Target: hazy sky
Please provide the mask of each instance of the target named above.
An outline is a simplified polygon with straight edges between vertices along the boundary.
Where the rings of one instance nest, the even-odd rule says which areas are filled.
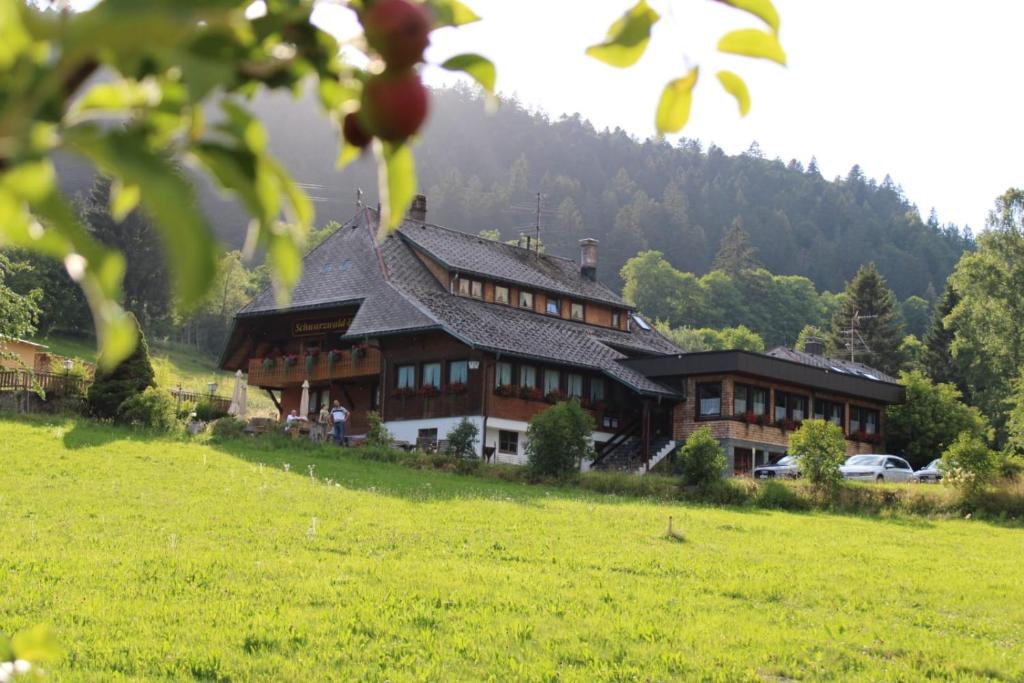
[[[643,139],[654,134],[653,113],[662,85],[694,63],[703,65],[690,123],[682,133],[739,154],[756,139],[767,156],[808,161],[815,154],[825,177],[844,175],[855,162],[879,181],[888,172],[924,214],[934,205],[941,219],[980,229],[994,198],[1012,185],[1024,185],[1024,138],[1019,134],[1024,100],[1020,69],[1024,61],[1024,2],[947,0],[775,0],[782,19],[780,36],[789,56],[789,68],[715,53],[717,38],[731,28],[759,25],[756,19],[710,0],[648,0],[662,16],[645,57],[631,69],[617,70],[582,55],[586,46],[602,39],[610,22],[632,3],[627,0],[465,0],[484,19],[476,24],[437,32],[429,56],[435,63],[463,51],[477,51],[491,58],[498,66],[498,89],[554,116],[578,111],[600,128],[618,126]],[[721,90],[713,73],[724,66],[746,78],[754,100],[750,115],[740,120],[734,101]],[[319,19],[341,33],[346,33],[346,10],[322,11]],[[424,78],[435,85],[451,80],[441,69],[427,68]]]

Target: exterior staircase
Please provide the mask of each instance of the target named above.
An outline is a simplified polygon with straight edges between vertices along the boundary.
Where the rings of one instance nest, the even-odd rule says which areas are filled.
[[[618,442],[611,448],[602,453],[602,457],[593,465],[593,469],[603,471],[619,471],[637,474],[644,474],[671,453],[679,443],[667,438],[657,438],[651,441],[650,449],[651,457],[650,462],[645,465],[643,458],[641,438],[637,435],[631,435]]]

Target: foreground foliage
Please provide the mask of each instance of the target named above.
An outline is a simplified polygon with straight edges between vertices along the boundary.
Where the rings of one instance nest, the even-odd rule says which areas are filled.
[[[877,520],[819,514],[757,513],[662,504],[422,471],[347,457],[314,457],[341,451],[250,440],[210,445],[154,439],[80,422],[46,423],[0,422],[0,440],[22,446],[5,454],[0,474],[0,574],[0,630],[10,634],[47,622],[68,654],[48,667],[58,680],[84,681],[132,678],[415,680],[636,680],[749,679],[888,680],[924,678],[974,680],[1024,677],[1024,604],[1007,598],[1019,584],[1020,531],[969,521]],[[669,515],[688,541],[670,544],[662,537]]]
[[[789,442],[789,453],[797,457],[800,474],[820,492],[832,496],[839,487],[843,478],[839,468],[846,458],[845,439],[842,429],[832,422],[818,419],[803,420],[800,427],[791,435]]]

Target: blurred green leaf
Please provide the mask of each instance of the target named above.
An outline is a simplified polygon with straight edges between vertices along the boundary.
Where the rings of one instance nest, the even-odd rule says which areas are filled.
[[[125,185],[119,178],[111,183],[110,196],[110,213],[116,222],[122,222],[138,205],[140,198],[140,189],[138,185]]]
[[[477,54],[468,53],[455,56],[442,63],[442,68],[452,71],[462,71],[470,76],[489,93],[493,94],[496,80],[496,70],[494,64],[486,58]]]
[[[743,79],[731,71],[721,70],[716,75],[723,88],[730,94],[736,98],[739,108],[741,116],[746,116],[749,111],[751,102],[748,89]]]
[[[718,50],[722,52],[772,60],[782,65],[786,65],[786,55],[778,39],[777,35],[757,29],[740,29],[729,33],[722,37],[718,44]]]
[[[395,229],[405,217],[405,213],[415,194],[416,186],[415,164],[412,152],[407,144],[375,141],[375,149],[378,159],[379,194],[381,201],[381,216],[380,225],[381,237]]]
[[[665,86],[658,104],[656,115],[656,128],[659,134],[676,133],[684,127],[689,119],[692,101],[692,93],[698,79],[698,68],[694,67],[686,76],[671,81]]]
[[[39,625],[15,634],[11,640],[11,649],[16,659],[22,659],[36,664],[46,662],[54,661],[60,658],[63,654],[56,638],[50,628],[44,625]]]
[[[358,158],[362,152],[362,149],[350,144],[342,138],[341,143],[341,148],[336,163],[337,168],[343,168]]]
[[[736,8],[747,12],[761,19],[776,32],[778,32],[780,24],[779,16],[771,0],[719,0],[719,1]]]
[[[291,289],[298,280],[301,273],[302,263],[302,254],[295,240],[283,231],[284,225],[279,225],[276,230],[271,232],[267,246],[267,258],[273,269],[277,300],[281,303],[286,303],[289,298]]]
[[[26,30],[21,18],[19,0],[0,0],[0,70],[8,69],[22,52],[30,46],[32,41],[30,35]]]
[[[610,65],[621,68],[631,66],[641,58],[648,44],[652,27],[661,17],[647,5],[646,0],[639,0],[636,5],[614,22],[610,27],[605,41],[587,48],[586,54]]]
[[[147,80],[140,82],[129,80],[120,80],[113,83],[101,83],[92,87],[80,98],[76,100],[70,111],[69,118],[73,119],[92,111],[105,112],[144,107],[154,107],[160,103],[162,96],[161,87],[153,80]]]
[[[458,0],[429,0],[425,3],[432,11],[435,27],[459,26],[478,21],[480,17],[466,5]]]
[[[138,187],[142,206],[159,229],[162,243],[171,263],[177,297],[183,310],[187,310],[201,302],[216,274],[218,260],[216,244],[206,220],[199,208],[191,186],[179,170],[175,168],[165,156],[148,148],[143,136],[132,131],[102,132],[93,126],[83,126],[66,130],[65,139],[71,148],[89,158],[106,174]]]

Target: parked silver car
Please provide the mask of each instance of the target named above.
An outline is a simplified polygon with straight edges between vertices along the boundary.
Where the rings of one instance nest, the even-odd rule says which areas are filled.
[[[886,455],[869,454],[852,456],[839,468],[845,479],[856,481],[889,482],[907,482],[915,479],[914,471],[907,461],[896,456]]]
[[[922,482],[940,482],[943,476],[941,468],[941,459],[935,459],[922,468],[915,472],[915,480]]]
[[[787,478],[794,479],[799,477],[799,471],[797,457],[787,455],[782,458],[776,463],[772,465],[764,465],[757,467],[753,470],[753,478],[758,479]]]

